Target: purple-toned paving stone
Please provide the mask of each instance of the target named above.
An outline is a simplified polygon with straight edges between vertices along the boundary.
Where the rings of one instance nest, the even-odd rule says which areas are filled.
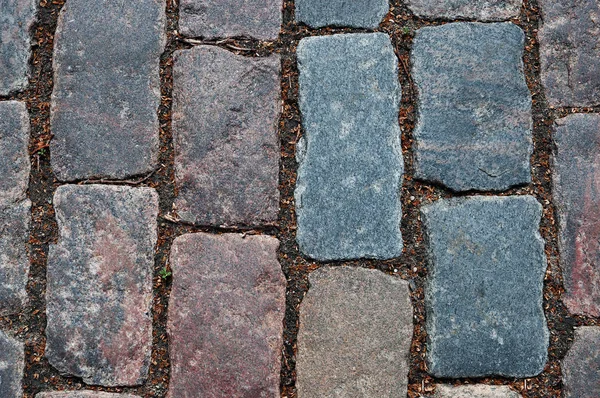
[[[436,391],[433,398],[522,398],[522,395],[512,390],[507,386],[477,385],[451,386],[438,384],[436,387]]]
[[[24,344],[6,335],[4,332],[0,331],[0,397],[5,398],[22,398],[23,394],[22,389],[22,382],[24,370]]]
[[[359,397],[370,398],[391,397],[406,398],[409,366],[408,357],[413,333],[412,310],[407,282],[375,270],[346,267],[324,267],[310,274],[310,288],[300,307],[297,361],[297,385],[299,398],[341,397],[348,398]]]
[[[564,390],[564,398],[600,398],[600,327],[579,327],[575,329],[575,338],[572,346],[562,362],[561,366],[562,370]]]
[[[175,240],[169,261],[173,269],[173,284],[169,305],[168,330],[170,342],[171,375],[168,398],[225,397],[279,397],[279,383],[286,282],[277,259],[278,240],[267,236],[244,236],[237,234],[214,235],[198,233],[183,235]]]
[[[159,129],[157,110],[160,100],[159,62],[165,41],[165,4],[163,0],[118,1],[114,0],[68,0],[61,11],[56,32],[53,63],[54,73],[54,87],[51,103],[51,124],[54,137],[51,143],[52,167],[58,179],[65,181],[102,177],[118,179],[150,172],[155,166],[158,151]]]
[[[54,202],[59,230],[59,242],[49,248],[47,276],[48,284],[46,295],[48,323],[46,331],[47,340],[46,355],[51,365],[64,374],[80,377],[88,384],[110,386],[138,385],[146,379],[149,365],[152,337],[152,323],[151,314],[154,247],[157,239],[156,220],[158,212],[158,197],[154,189],[96,185],[66,185],[58,188],[54,197]]]
[[[261,225],[272,224],[277,221],[279,199],[278,186],[280,150],[277,135],[279,113],[281,108],[279,76],[280,72],[280,59],[277,55],[266,58],[252,58],[239,56],[214,46],[200,46],[192,49],[177,52],[175,56],[174,77],[173,128],[175,143],[176,182],[179,193],[175,203],[179,215],[183,220],[203,225]]]
[[[45,392],[36,394],[35,398],[139,398],[139,396],[135,395],[128,394],[99,392],[100,391],[59,391],[55,392]]]
[[[522,0],[405,0],[405,3],[412,12],[421,17],[432,19],[473,19],[481,21],[498,21],[511,19],[518,16],[522,5]]]

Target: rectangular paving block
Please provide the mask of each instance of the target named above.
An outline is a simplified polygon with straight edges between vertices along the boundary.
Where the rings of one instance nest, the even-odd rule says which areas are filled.
[[[521,378],[535,376],[543,370],[546,362],[549,336],[543,309],[543,281],[547,265],[544,250],[544,243],[539,233],[539,227],[542,211],[541,205],[531,196],[490,197],[485,195],[474,197],[442,200],[423,207],[421,213],[424,224],[429,258],[429,278],[426,287],[427,333],[428,331],[427,358],[430,373],[437,377],[448,378],[498,376]]]
[[[563,299],[571,313],[600,316],[600,115],[584,114],[576,114],[557,120],[554,136],[556,149],[553,159],[554,202],[558,213],[559,225],[559,244],[565,291]]]
[[[279,75],[280,77],[280,57],[254,58],[240,56],[214,46],[199,46],[189,50],[179,51],[175,54],[173,100],[173,129],[175,145],[175,162],[178,196],[175,202],[179,217],[183,220],[203,225],[261,225],[272,224],[277,221],[279,205],[278,183],[280,150],[277,133],[281,104]]]
[[[165,4],[163,0],[118,1],[112,0],[68,0],[61,11],[56,32],[53,61],[54,85],[51,102],[51,126],[54,137],[51,143],[51,158],[53,171],[59,180],[66,181],[102,177],[116,179],[147,173],[154,169],[157,157],[159,138],[157,110],[160,100],[159,60],[165,44]]]
[[[522,0],[404,0],[404,2],[413,13],[420,17],[430,19],[472,19],[482,21],[499,21],[511,19],[518,16],[522,5]]]
[[[22,381],[24,374],[24,345],[15,339],[6,335],[4,332],[0,331],[0,397],[5,398],[23,398]]]
[[[296,20],[315,28],[327,26],[339,26],[361,28],[369,28],[373,29],[377,28],[389,10],[389,0],[354,0],[349,2],[345,0],[331,0],[327,1],[317,0],[295,0],[295,14]]]
[[[388,35],[381,33],[366,34],[343,34],[302,39],[297,49],[300,91],[299,98],[304,134],[297,146],[298,174],[295,196],[298,226],[297,239],[301,251],[309,257],[320,260],[332,260],[358,258],[391,258],[400,256],[403,245],[400,229],[401,215],[400,195],[403,166],[398,119],[401,92],[398,80],[398,62]]]
[[[170,257],[170,263],[173,269],[173,280],[169,306],[168,327],[171,370],[168,398],[223,397],[279,397],[282,340],[286,282],[277,259],[278,240],[268,236],[245,236],[238,234],[213,235],[204,233],[182,235],[174,241]]]
[[[412,309],[407,282],[376,270],[346,267],[325,267],[311,273],[309,290],[302,302],[300,309],[297,358],[296,362],[298,398],[317,398],[328,397],[351,398],[357,397],[370,398],[406,398],[409,366],[408,359],[413,332]]]
[[[533,150],[532,131],[531,96],[525,81],[522,61],[524,41],[524,32],[513,23],[450,23],[441,26],[425,27],[418,30],[412,47],[413,77],[418,89],[418,118],[415,130],[415,174],[417,178],[441,184],[455,191],[482,190],[504,190],[514,185],[525,184],[531,182],[530,165],[530,156]]]
[[[436,387],[436,391],[433,398],[522,398],[522,395],[512,390],[507,386],[481,385],[473,385],[451,386],[438,384]]]
[[[598,370],[600,369],[600,327],[587,326],[589,327],[577,327],[575,330],[575,338],[573,344],[561,364],[563,385],[564,385],[564,398],[596,398],[600,397],[600,374]]]
[[[154,249],[157,239],[158,196],[154,189],[99,185],[62,185],[54,194],[54,203],[59,231],[58,243],[50,246],[48,258],[46,299],[47,303],[46,356],[53,367],[63,374],[79,377],[87,384],[110,386],[140,385],[146,378],[149,366],[152,340],[152,281],[154,265]]]
[[[56,392],[45,392],[36,394],[35,398],[140,398],[136,395],[127,394],[115,393],[109,393],[97,391],[58,391]]]
[[[0,19],[1,23],[0,46],[0,95],[7,95],[12,92],[25,89],[28,85],[29,67],[29,59],[31,55],[30,38],[30,30],[36,18],[37,4],[37,0],[2,0],[0,3]]]

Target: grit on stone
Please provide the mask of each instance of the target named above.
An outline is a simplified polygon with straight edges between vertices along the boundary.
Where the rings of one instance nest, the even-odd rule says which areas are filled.
[[[280,59],[277,55],[266,58],[252,58],[239,56],[214,46],[201,46],[177,52],[175,56],[173,100],[173,129],[175,145],[176,182],[179,193],[175,205],[182,220],[204,225],[262,225],[275,223],[278,217],[279,144],[277,133],[281,107],[280,88]]]
[[[600,327],[579,327],[575,329],[575,337],[573,345],[562,362],[561,366],[563,375],[564,393],[564,398],[598,398],[600,395],[600,374],[598,371],[600,368]]]
[[[419,17],[433,19],[472,19],[482,21],[495,21],[508,20],[518,16],[522,6],[522,0],[405,0],[405,3],[411,11]]]
[[[299,164],[295,195],[298,227],[297,239],[301,252],[315,259],[326,260],[361,258],[375,258],[384,259],[400,256],[403,245],[400,229],[401,215],[400,193],[403,168],[398,117],[401,92],[398,80],[397,60],[389,37],[382,33],[367,34],[345,34],[301,39],[297,52],[300,75],[299,103],[303,121],[304,135],[298,144],[297,157]]]
[[[449,386],[438,384],[436,387],[436,392],[432,398],[522,398],[522,395],[512,390],[507,386],[477,385]]]
[[[45,392],[36,394],[35,398],[139,398],[139,396],[129,394],[111,393],[102,392],[96,391],[61,391],[57,392]]]
[[[2,30],[0,37],[0,95],[7,95],[12,92],[25,89],[28,85],[29,65],[29,60],[31,53],[30,40],[30,36],[29,32],[36,18],[36,0],[0,0],[0,26]]]
[[[417,31],[412,48],[413,77],[419,91],[418,106],[418,119],[414,134],[416,139],[415,160],[415,174],[417,178],[442,184],[455,191],[480,190],[504,190],[514,185],[530,183],[531,179],[529,160],[533,149],[532,134],[531,96],[525,81],[522,61],[524,41],[524,32],[513,23],[451,23],[441,26],[421,28]]]
[[[99,185],[63,185],[55,192],[54,201],[60,236],[58,244],[49,246],[47,275],[47,314],[48,318],[46,356],[51,364],[63,374],[81,377],[86,384],[109,386],[139,385],[146,379],[149,366],[152,340],[152,322],[151,315],[154,250],[157,238],[158,196],[154,189]]]
[[[554,198],[559,220],[559,244],[565,289],[564,302],[572,313],[600,317],[600,115],[584,114],[576,114],[556,121],[556,127],[554,136],[556,147],[553,162]]]
[[[541,78],[545,91],[546,97],[551,106],[591,106],[600,104],[600,54],[597,49],[600,44],[600,3],[596,0],[540,0],[543,23],[538,34],[540,50],[541,72]]]
[[[4,332],[0,331],[0,396],[3,398],[20,398],[23,396],[22,387],[22,381],[24,370],[24,344],[6,335]]]
[[[430,374],[444,378],[500,376],[521,378],[535,376],[542,371],[546,362],[549,336],[543,309],[543,281],[547,265],[544,250],[544,243],[538,231],[543,208],[532,196],[476,197],[440,200],[421,209],[428,246],[430,272],[425,296],[428,334],[427,351]]]
[[[280,397],[279,389],[286,282],[277,259],[278,240],[268,236],[245,236],[238,234],[213,235],[204,233],[182,235],[174,241],[169,262],[174,270],[168,317],[169,348],[171,363],[171,375],[168,398],[225,397]]]
[[[116,1],[112,0],[68,0],[61,11],[56,32],[53,62],[54,72],[54,87],[51,103],[51,126],[54,137],[51,143],[52,167],[59,180],[66,181],[102,177],[118,179],[150,172],[154,169],[157,157],[159,138],[157,111],[160,100],[159,60],[165,44],[165,5],[163,0]]]
[[[242,1],[234,0],[180,0],[179,27],[180,33],[186,36],[201,37],[208,39],[241,36],[251,37],[262,40],[277,40],[282,22],[282,0],[246,0]]]
[[[351,1],[343,0],[331,0],[327,1],[317,0],[295,0],[295,16],[297,21],[302,22],[312,27],[317,28],[327,26],[338,26],[376,29],[389,10],[389,0],[355,0]]]
[[[319,398],[323,397],[354,398],[406,397],[409,370],[408,357],[413,333],[412,310],[407,282],[375,270],[346,267],[326,267],[310,273],[310,288],[302,302],[300,312],[296,369],[298,398]]]

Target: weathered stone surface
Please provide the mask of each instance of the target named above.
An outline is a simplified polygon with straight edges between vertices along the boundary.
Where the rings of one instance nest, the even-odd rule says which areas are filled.
[[[12,204],[25,200],[29,182],[30,162],[28,149],[30,129],[28,112],[24,103],[15,101],[8,101],[4,102],[0,102],[0,204],[5,205]]]
[[[327,26],[342,26],[372,28],[377,28],[382,20],[389,11],[389,4],[388,0],[354,0],[350,2],[343,0],[331,0],[327,1],[315,0],[295,0],[296,13],[295,16],[297,21],[305,23],[310,26],[315,28]]]
[[[157,156],[159,127],[157,109],[160,101],[159,60],[164,48],[165,3],[161,0],[117,1],[111,0],[89,1],[85,0],[69,0],[61,11],[55,39],[54,58],[54,87],[51,104],[51,122],[54,138],[51,143],[52,166],[57,178],[66,181],[95,177],[123,178],[129,176],[149,172],[154,168]]]
[[[544,252],[544,243],[538,231],[542,212],[541,206],[532,196],[492,197],[477,196],[473,197],[438,201],[421,209],[429,247],[430,273],[426,293],[429,371],[437,377],[476,377],[492,375],[511,377],[528,377],[540,374],[546,362],[549,336],[542,305],[543,280],[547,264]]]
[[[129,394],[110,393],[95,391],[59,391],[55,392],[48,392],[40,393],[36,394],[36,398],[139,398],[138,396]]]
[[[368,34],[345,34],[302,39],[297,50],[300,74],[300,105],[305,133],[298,145],[297,156],[299,163],[297,184],[295,194],[298,223],[297,240],[303,253],[313,258],[321,260],[359,258],[390,258],[400,256],[403,246],[400,230],[401,206],[399,198],[403,168],[398,120],[399,104],[401,95],[398,79],[397,60],[388,36],[381,33]]]
[[[598,371],[600,368],[600,327],[580,327],[575,329],[575,339],[573,345],[562,362],[562,367],[564,390],[564,398],[596,398],[600,396],[600,374]]]
[[[4,332],[0,331],[0,396],[3,398],[21,398],[23,394],[21,385],[24,371],[24,344],[6,335]]]
[[[518,16],[522,5],[522,0],[405,0],[405,3],[411,11],[420,17],[434,19],[471,19],[483,21],[496,21],[507,20]]]
[[[168,330],[170,341],[171,377],[168,398],[223,397],[279,397],[279,383],[286,282],[277,259],[278,240],[267,236],[244,236],[237,234],[214,235],[198,233],[184,235],[176,239],[171,252],[170,263],[173,268],[173,285],[169,304]]]
[[[519,27],[510,23],[483,24],[479,23],[451,23],[442,26],[422,28],[417,32],[412,49],[413,77],[419,91],[419,114],[415,130],[416,146],[415,173],[417,178],[440,183],[456,191],[475,190],[504,190],[514,185],[529,183],[531,179],[529,162],[532,151],[532,136],[531,96],[525,81],[522,60],[524,33]]]
[[[512,390],[507,386],[477,385],[453,386],[449,386],[438,384],[436,387],[436,393],[434,394],[434,398],[520,398],[523,396]]]
[[[538,36],[540,47],[541,77],[545,90],[547,100],[551,106],[588,106],[600,104],[600,54],[597,49],[600,44],[600,3],[595,0],[541,0],[540,4],[543,16],[543,23],[539,31]]]
[[[282,0],[246,0],[242,2],[235,0],[180,0],[179,29],[180,33],[186,36],[210,38],[245,36],[265,40],[274,40],[278,37],[282,20]]]
[[[2,30],[0,34],[0,95],[6,95],[13,91],[25,89],[28,83],[30,48],[30,38],[29,31],[35,20],[36,8],[37,0],[0,0],[0,25]]]
[[[243,57],[213,46],[200,46],[192,49],[177,52],[175,57],[174,78],[173,128],[175,140],[175,151],[176,181],[179,193],[176,205],[179,216],[184,220],[205,225],[257,225],[272,224],[277,220],[279,195],[278,190],[279,162],[280,153],[277,135],[279,113],[281,108],[279,74],[280,66],[280,57],[256,58]]]
[[[57,189],[54,200],[60,236],[57,244],[50,247],[48,258],[47,314],[48,318],[46,356],[52,365],[62,373],[80,377],[88,384],[111,386],[141,384],[146,378],[150,359],[152,336],[151,304],[154,249],[157,237],[156,222],[158,211],[158,197],[154,189],[96,185],[64,185]]]
[[[342,398],[363,397],[367,398],[394,397],[407,397],[408,356],[413,333],[412,310],[407,282],[375,270],[345,267],[325,267],[310,274],[310,288],[301,305],[296,369],[298,394],[299,398],[337,397]]]
[[[559,221],[559,242],[565,290],[564,300],[571,313],[600,316],[600,115],[576,114],[558,120],[554,136],[556,145],[553,164],[554,194]]]

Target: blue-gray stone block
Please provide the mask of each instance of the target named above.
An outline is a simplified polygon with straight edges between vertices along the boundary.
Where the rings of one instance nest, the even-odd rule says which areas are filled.
[[[320,0],[296,0],[295,4],[296,8],[296,20],[304,23],[314,28],[329,26],[344,26],[362,28],[377,28],[389,10],[389,4],[388,0],[330,0],[326,1]]]

